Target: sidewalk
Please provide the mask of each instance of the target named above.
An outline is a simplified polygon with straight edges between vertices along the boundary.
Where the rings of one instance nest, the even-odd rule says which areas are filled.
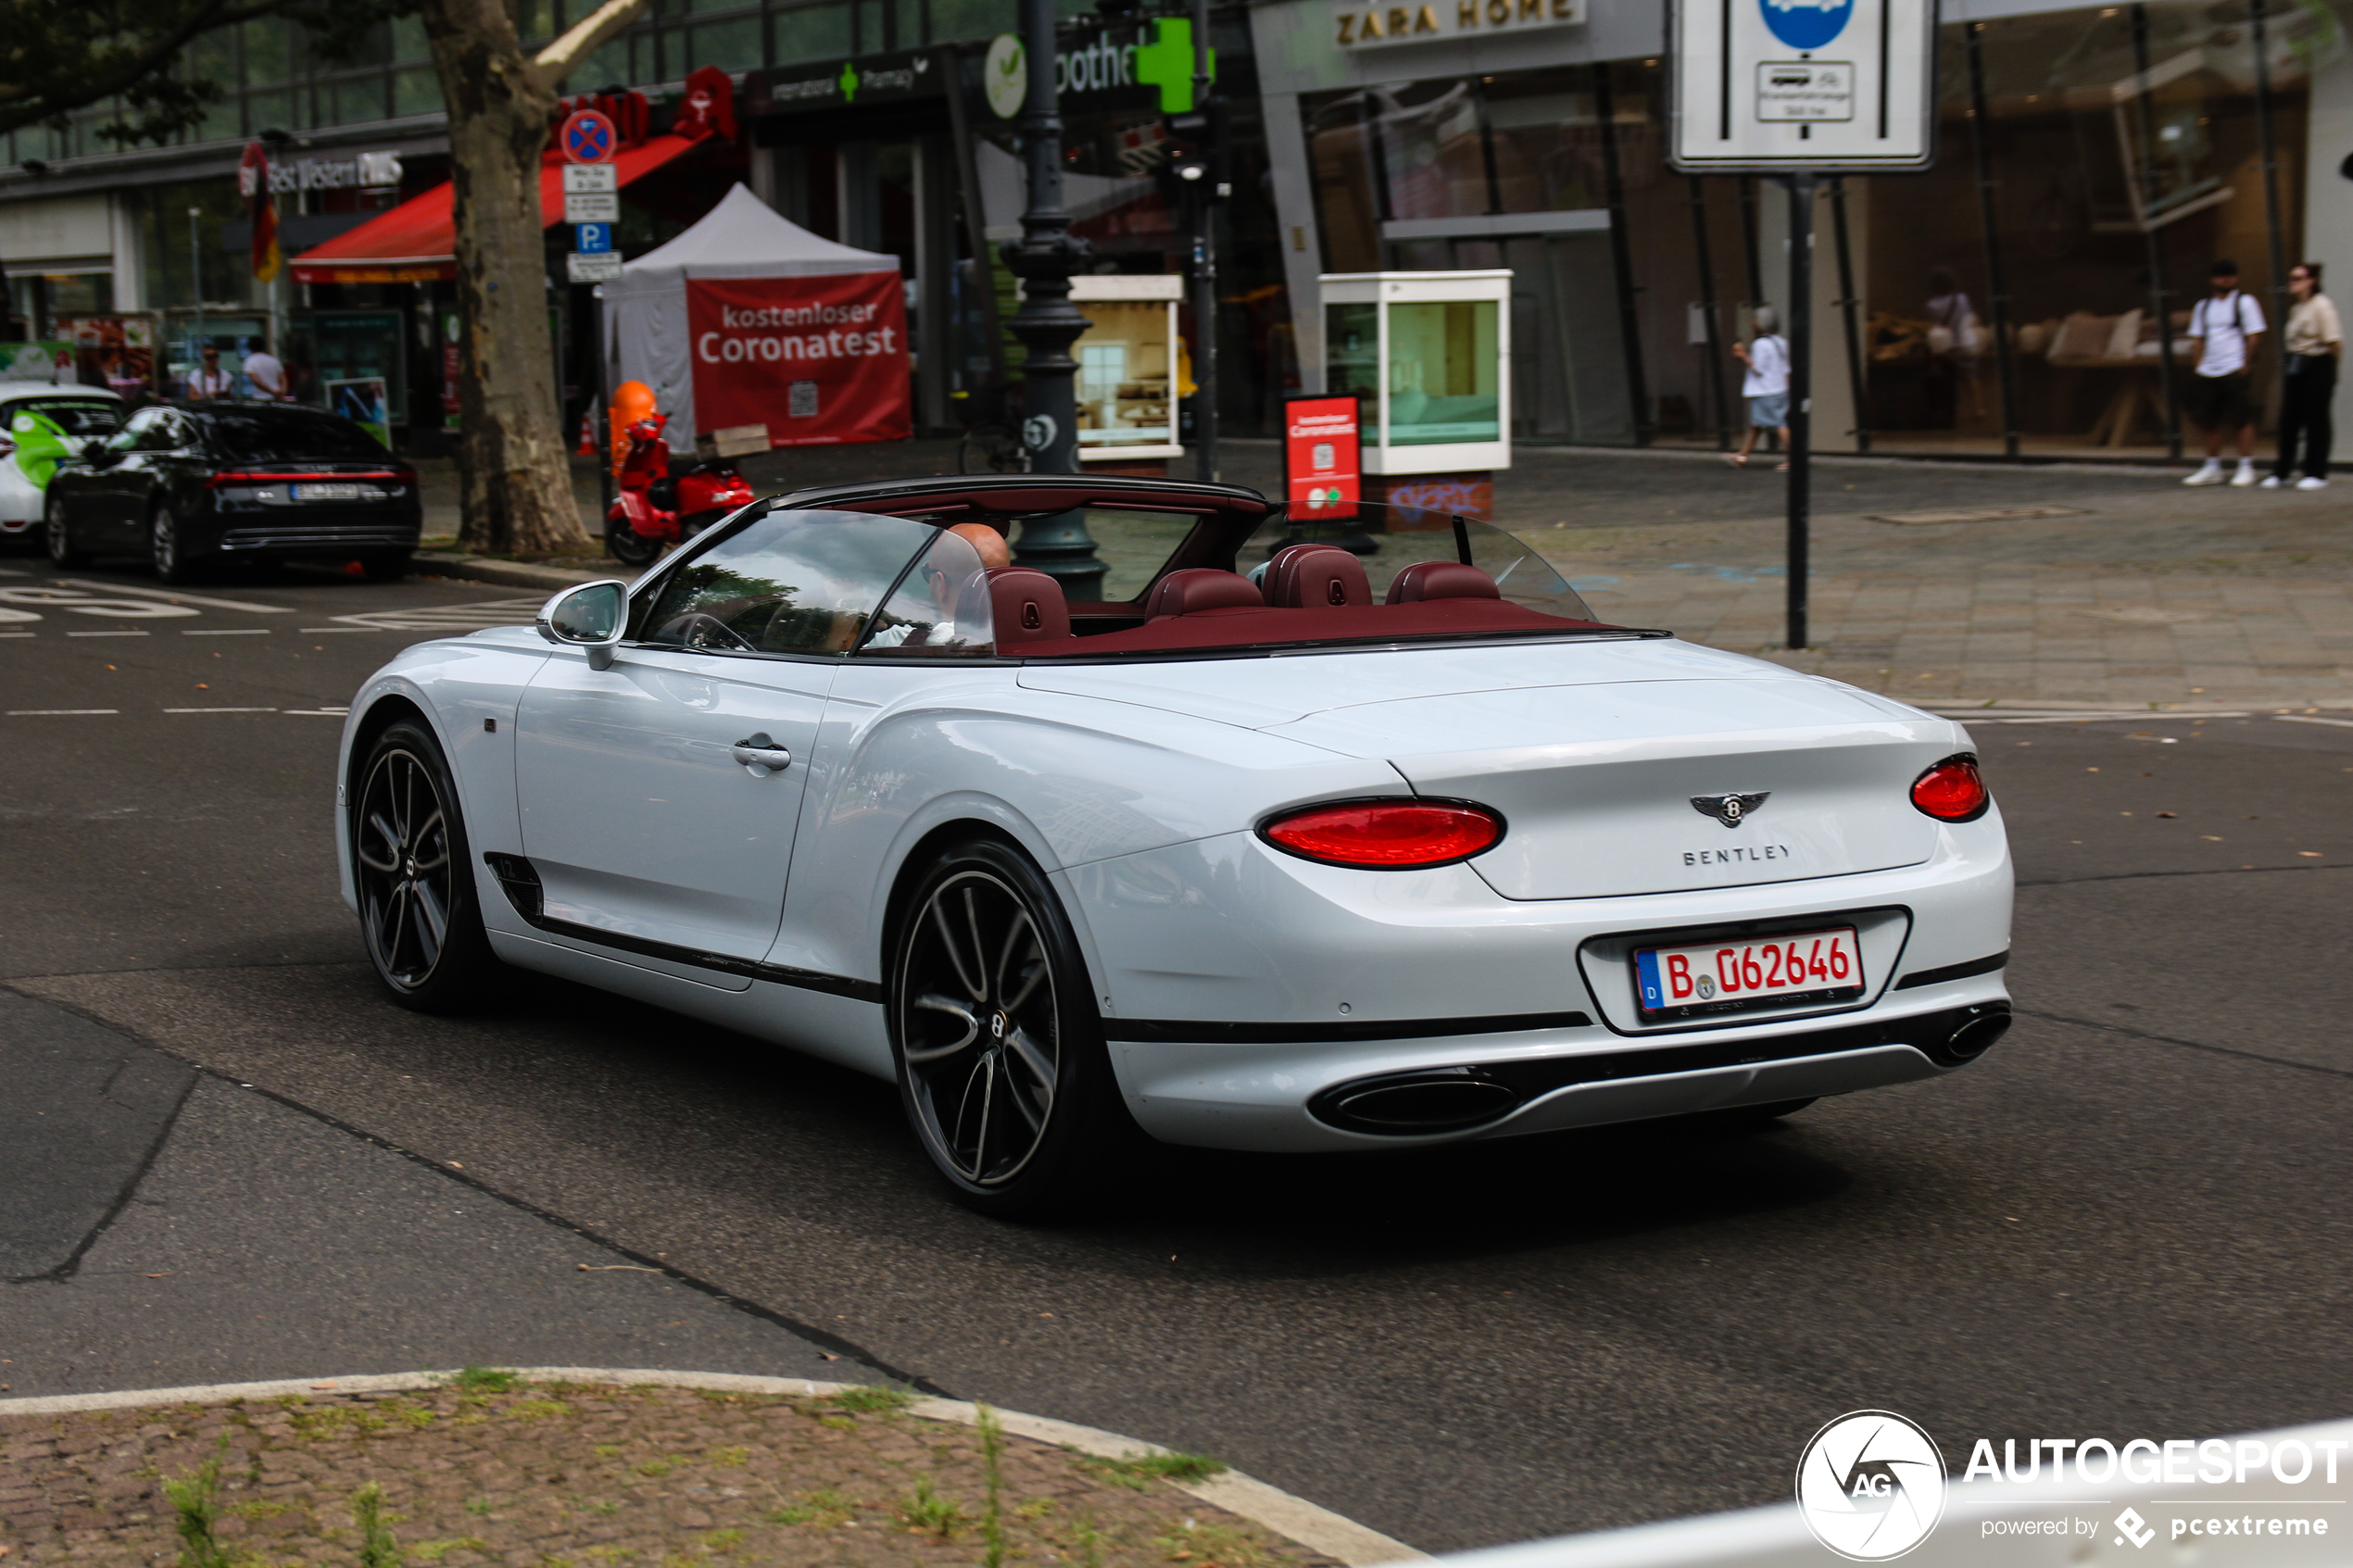
[[[1496,483],[1496,521],[1526,537],[1573,580],[1602,619],[1653,627],[1917,701],[1957,707],[1991,703],[2229,709],[2353,706],[2353,482],[2322,493],[2180,486],[2183,469],[2052,464],[2028,467],[1827,457],[1815,464],[1810,647],[1786,652],[1784,480],[1764,465],[1734,471],[1707,451],[1522,448]],[[953,470],[953,444],[923,440],[888,446],[795,448],[745,460],[746,474],[761,492]],[[1223,478],[1279,495],[1280,445],[1269,440],[1227,441]],[[455,526],[454,484],[428,475],[428,534]],[[592,459],[573,460],[585,521],[594,515],[598,483]]]

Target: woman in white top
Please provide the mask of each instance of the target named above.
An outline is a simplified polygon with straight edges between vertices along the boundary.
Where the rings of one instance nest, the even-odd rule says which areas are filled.
[[[1734,344],[1732,351],[1746,368],[1742,393],[1748,402],[1749,423],[1740,452],[1726,455],[1726,460],[1736,467],[1745,467],[1761,429],[1777,430],[1784,451],[1789,449],[1790,355],[1787,341],[1777,334],[1778,317],[1770,305],[1757,305],[1752,315],[1757,336],[1748,345]],[[1787,462],[1777,466],[1777,471],[1787,469]]]
[[[2331,405],[2343,348],[2341,323],[2334,304],[2319,291],[2321,267],[2316,261],[2296,263],[2287,275],[2293,303],[2286,321],[2283,349],[2283,396],[2274,473],[2262,481],[2263,487],[2277,488],[2292,483],[2301,491],[2325,488],[2333,433]],[[2295,481],[2300,435],[2305,477]]]

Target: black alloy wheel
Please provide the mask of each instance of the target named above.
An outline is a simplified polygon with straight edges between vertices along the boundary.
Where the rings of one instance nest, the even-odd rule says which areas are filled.
[[[899,929],[888,1005],[903,1105],[925,1151],[960,1202],[1002,1219],[1070,1211],[1106,1193],[1108,1173],[1141,1138],[1114,1085],[1089,984],[1066,917],[1050,885],[1025,855],[1001,842],[978,838],[948,850],[922,874]]]
[[[53,494],[48,497],[45,508],[44,542],[51,563],[61,569],[71,570],[85,566],[90,558],[87,553],[75,546],[63,497]]]
[[[404,721],[390,726],[371,747],[349,815],[354,872],[364,938],[374,968],[396,1001],[418,1011],[456,1011],[472,1003],[498,965],[484,932],[461,815],[441,747],[419,724]]]
[[[187,550],[184,533],[170,501],[164,500],[157,502],[151,517],[149,532],[152,561],[157,577],[165,583],[183,583],[194,579],[195,570]]]

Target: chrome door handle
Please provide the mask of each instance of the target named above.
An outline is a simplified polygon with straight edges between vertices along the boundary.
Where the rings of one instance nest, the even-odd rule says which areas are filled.
[[[765,732],[760,732],[735,744],[731,750],[733,759],[751,771],[755,777],[763,777],[790,766],[790,751],[779,746]]]

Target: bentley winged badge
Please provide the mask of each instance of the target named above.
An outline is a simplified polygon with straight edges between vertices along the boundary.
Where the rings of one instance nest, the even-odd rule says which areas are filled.
[[[1749,794],[1732,793],[1690,797],[1691,804],[1695,810],[1718,821],[1729,829],[1737,827],[1768,797],[1771,791]]]

